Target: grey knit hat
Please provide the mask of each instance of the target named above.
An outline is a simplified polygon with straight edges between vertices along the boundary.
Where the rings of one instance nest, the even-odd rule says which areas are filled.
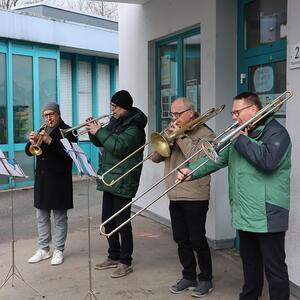
[[[59,106],[57,103],[53,102],[48,102],[50,103],[47,103],[44,107],[42,111],[43,113],[48,110],[50,110],[56,112],[60,115],[60,111]]]

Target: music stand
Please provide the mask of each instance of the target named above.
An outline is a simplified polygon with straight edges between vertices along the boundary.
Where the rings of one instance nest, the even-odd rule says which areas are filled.
[[[15,263],[15,249],[14,226],[14,206],[13,187],[13,183],[16,177],[21,178],[28,178],[19,165],[6,159],[4,154],[0,148],[0,175],[9,177],[11,184],[10,192],[11,196],[11,218],[12,250],[12,263],[10,268],[6,276],[4,281],[0,287],[0,289],[8,282],[11,277],[12,279],[12,287],[14,287],[14,277],[19,278],[25,284],[43,298],[46,298],[37,291],[34,287],[27,283],[21,274]]]
[[[97,177],[97,173],[93,169],[88,160],[83,150],[75,143],[70,144],[70,142],[65,138],[60,140],[61,141],[69,155],[72,159],[77,167],[78,171],[81,176],[85,175],[88,176],[88,190],[86,195],[87,197],[88,221],[88,257],[89,279],[89,289],[84,299],[97,300],[94,290],[92,288],[92,272],[91,261],[92,263],[91,254],[91,250],[90,227],[90,195],[89,191],[90,185],[90,177],[94,178]]]

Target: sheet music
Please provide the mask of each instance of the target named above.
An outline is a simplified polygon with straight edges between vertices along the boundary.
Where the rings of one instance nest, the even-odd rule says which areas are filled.
[[[79,172],[84,174],[85,172],[81,165],[73,148],[72,147],[72,146],[67,138],[64,138],[60,140],[64,146],[65,148],[65,149],[70,156],[74,162]]]
[[[74,143],[72,143],[73,148],[79,157],[82,163],[88,174],[89,175],[95,177],[97,177],[97,174],[92,167],[90,163],[89,163],[87,158],[84,152],[79,146],[78,144]]]
[[[73,160],[78,170],[81,174],[97,177],[97,174],[92,167],[88,161],[88,160],[83,150],[75,143],[70,144],[69,140],[65,138],[60,140],[63,144],[66,150],[70,156]]]
[[[0,174],[3,175],[7,176],[28,178],[28,177],[24,172],[19,165],[13,162],[10,162],[6,159],[4,154],[2,150],[0,148]]]

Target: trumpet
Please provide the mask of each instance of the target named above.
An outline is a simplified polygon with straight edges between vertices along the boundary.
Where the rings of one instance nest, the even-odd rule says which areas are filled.
[[[105,118],[110,119],[110,116],[111,118],[112,114],[106,114],[104,115],[103,115],[85,122],[73,127],[65,129],[60,129],[60,132],[63,138],[64,138],[70,133],[71,133],[76,137],[80,136],[78,135],[83,135],[87,133],[89,131],[85,130],[81,130],[81,131],[78,130],[84,127],[89,123],[95,122]],[[105,126],[109,123],[109,119],[107,122],[104,122],[103,126]]]
[[[151,134],[150,140],[146,143],[137,149],[104,173],[98,176],[106,186],[112,186],[126,176],[135,169],[153,156],[154,152],[151,153],[138,163],[126,172],[117,178],[110,182],[106,182],[104,178],[105,176],[121,164],[138,152],[144,149],[144,147],[151,143],[155,151],[164,157],[169,157],[171,153],[171,149],[170,144],[181,135],[193,129],[197,126],[199,126],[203,124],[207,121],[221,112],[225,107],[225,105],[221,105],[220,107],[210,109],[206,112],[193,120],[184,126],[175,130],[170,134],[167,133],[168,130],[174,123],[160,133],[155,132]]]
[[[48,126],[45,122],[45,124],[41,126],[38,132],[37,139],[36,143],[31,145],[30,144],[29,151],[30,153],[35,156],[38,156],[42,154],[42,150],[41,146],[43,137],[43,135],[39,133],[43,130],[47,132],[48,128]]]

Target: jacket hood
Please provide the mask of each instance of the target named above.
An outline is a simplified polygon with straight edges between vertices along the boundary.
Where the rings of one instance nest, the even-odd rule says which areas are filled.
[[[144,129],[146,127],[147,121],[147,117],[139,108],[133,107],[132,108],[125,117],[120,120],[122,120],[124,125],[131,124],[135,124],[140,128]]]

